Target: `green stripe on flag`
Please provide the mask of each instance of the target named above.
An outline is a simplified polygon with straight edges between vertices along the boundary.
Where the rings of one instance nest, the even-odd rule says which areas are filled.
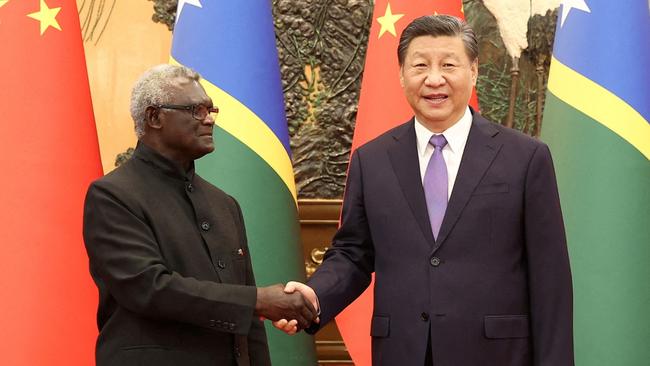
[[[567,233],[573,275],[576,366],[619,365],[644,366],[650,363],[650,348],[646,342],[650,337],[650,264],[650,162],[636,149],[618,135],[561,100],[549,92],[546,101],[542,138],[550,146],[554,159]]]
[[[215,125],[214,136],[216,150],[197,161],[197,171],[201,176],[237,199],[242,208],[255,276],[258,287],[278,283],[285,283],[290,280],[304,281],[305,276],[296,204],[286,185],[269,165],[248,147],[219,127]],[[273,365],[316,365],[316,360],[312,336],[307,335],[303,332],[295,336],[288,336],[272,327],[271,322],[266,322],[267,333]]]

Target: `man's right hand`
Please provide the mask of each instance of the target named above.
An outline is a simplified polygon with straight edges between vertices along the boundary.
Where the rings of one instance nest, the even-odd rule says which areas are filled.
[[[300,282],[294,281],[290,281],[285,285],[284,292],[289,293],[300,292],[306,299],[310,301],[312,305],[318,314],[320,314],[320,312],[317,295],[313,289],[307,285]]]
[[[285,286],[284,291],[286,293],[291,293],[298,292],[302,294],[312,305],[316,310],[319,315],[320,311],[318,300],[314,290],[310,287],[302,283],[294,281],[291,281]],[[295,319],[289,320],[285,319],[281,319],[273,322],[274,327],[290,335],[297,333],[298,329],[297,325],[297,321]],[[318,317],[314,322],[319,323],[320,319]]]
[[[260,316],[273,321],[278,321],[282,319],[295,319],[299,328],[303,329],[309,327],[318,317],[317,312],[314,308],[311,301],[305,299],[300,292],[286,293],[283,286],[280,284],[270,286],[257,288],[257,300],[255,308],[255,313]]]

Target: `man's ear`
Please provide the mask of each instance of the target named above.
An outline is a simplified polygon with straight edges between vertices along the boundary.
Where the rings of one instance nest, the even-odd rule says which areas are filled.
[[[150,128],[155,129],[159,129],[163,126],[162,125],[160,118],[160,110],[157,108],[153,106],[148,106],[145,111],[145,119],[146,125]]]
[[[471,64],[471,77],[473,86],[476,87],[476,85],[478,74],[478,58],[476,58]]]

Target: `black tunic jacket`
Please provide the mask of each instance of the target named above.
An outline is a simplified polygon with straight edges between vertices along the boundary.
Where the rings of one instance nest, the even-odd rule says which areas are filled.
[[[235,200],[194,173],[193,167],[187,172],[140,142],[132,159],[90,186],[85,201],[83,234],[90,261],[90,271],[99,291],[98,326],[100,331],[96,347],[97,366],[164,365],[271,365],[263,324],[254,315],[256,290],[241,211]]]

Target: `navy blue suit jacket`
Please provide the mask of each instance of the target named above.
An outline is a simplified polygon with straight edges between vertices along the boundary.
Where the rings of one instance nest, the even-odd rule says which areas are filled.
[[[564,229],[555,176],[549,149],[542,142],[488,121],[473,111],[472,125],[438,239],[434,240],[430,226],[420,174],[413,120],[394,128],[356,150],[351,159],[342,214],[342,222],[323,263],[307,284],[317,292],[321,308],[321,326],[327,323],[366,289],[374,272],[376,277],[371,330],[373,365],[423,365],[429,338],[431,343],[434,366],[496,365],[501,366],[573,366],[572,305],[572,284]]]

